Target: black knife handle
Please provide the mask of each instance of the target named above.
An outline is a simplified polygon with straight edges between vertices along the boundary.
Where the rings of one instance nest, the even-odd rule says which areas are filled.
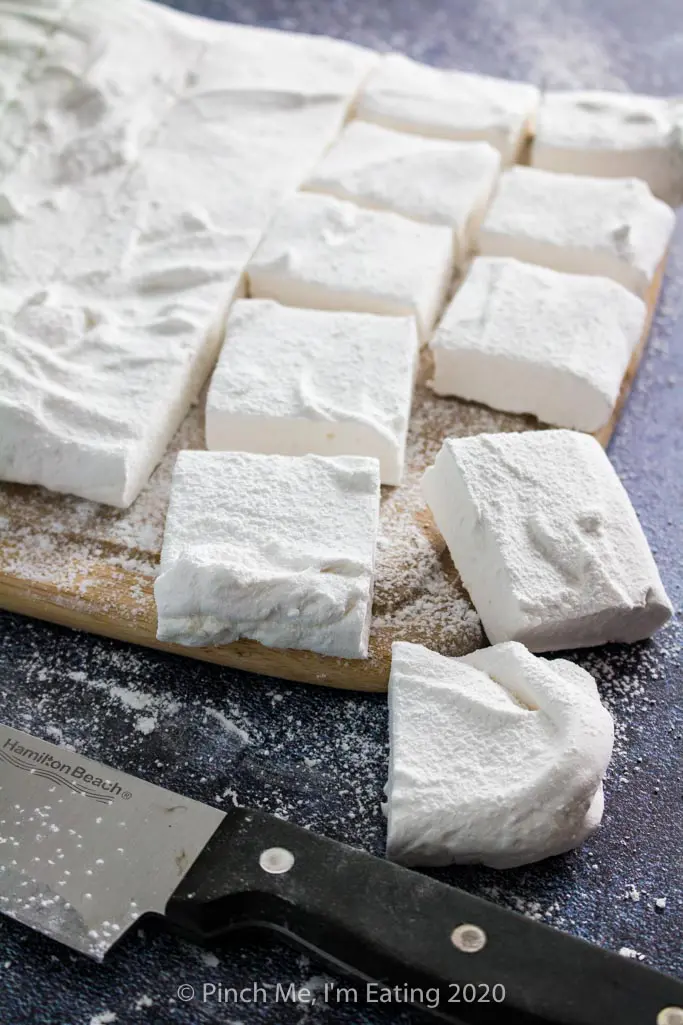
[[[296,945],[317,953],[327,964],[358,977],[402,988],[439,988],[439,1015],[447,1020],[476,1025],[609,1025],[659,1025],[664,1007],[683,1007],[683,986],[681,982],[432,879],[323,837],[259,811],[231,810],[170,900],[165,917],[186,936],[207,943],[237,928],[264,928],[276,931]],[[454,929],[469,924],[477,929],[464,932],[465,945],[486,938],[482,950],[463,953],[463,930],[454,935]],[[261,866],[285,869],[291,858],[263,853],[278,848],[294,856],[292,866],[277,875]]]

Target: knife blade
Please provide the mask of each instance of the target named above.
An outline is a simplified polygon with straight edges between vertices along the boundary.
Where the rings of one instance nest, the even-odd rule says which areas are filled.
[[[263,812],[240,809],[222,812],[13,729],[0,725],[0,911],[100,962],[132,925],[150,914],[162,919],[169,929],[199,943],[213,943],[237,929],[268,929],[343,973],[396,988],[442,1020],[478,1025],[601,1025],[610,1020],[625,1025],[678,1025],[683,1019],[683,983],[433,879],[315,834]]]

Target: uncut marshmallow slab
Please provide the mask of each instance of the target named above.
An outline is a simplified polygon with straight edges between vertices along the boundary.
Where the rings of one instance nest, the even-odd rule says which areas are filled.
[[[634,178],[607,179],[553,172],[520,166],[503,173],[497,193],[482,226],[479,239],[481,255],[511,257],[566,272],[598,275],[611,278],[640,296],[645,295],[666,252],[676,217],[668,205],[654,197],[646,184]]]
[[[387,54],[369,78],[359,97],[357,112],[359,118],[401,131],[460,140],[479,140],[489,142],[499,150],[505,164],[511,164],[520,152],[533,126],[539,101],[539,90],[533,85],[465,72],[441,69],[422,64],[400,54]]]
[[[627,494],[601,446],[592,436],[563,429],[505,434],[487,434],[445,441],[434,463],[423,476],[423,493],[492,644],[514,639],[537,651],[589,646],[613,641],[632,642],[648,637],[671,617],[672,610],[647,542]]]
[[[514,867],[564,852],[581,844],[600,825],[604,803],[602,782],[612,754],[613,724],[609,712],[602,706],[594,680],[585,670],[563,659],[548,660],[535,656],[519,643],[502,643],[459,658],[448,658],[417,644],[394,642],[389,689],[390,753],[386,809],[388,818],[387,855],[391,859],[410,865],[434,866],[478,862],[497,868]]]
[[[510,412],[531,414],[548,423],[591,432],[603,426],[611,417],[627,367],[644,329],[647,311],[644,302],[617,283],[606,278],[562,273],[512,259],[483,257],[475,260],[441,321],[430,343],[434,357],[433,390],[440,395],[455,395]]]
[[[427,338],[443,304],[454,267],[453,233],[446,227],[416,222],[391,212],[368,210],[336,198],[310,193],[298,193],[284,204],[276,215],[248,266],[250,293],[255,298],[271,298],[287,305],[318,309],[341,310],[399,316],[415,315],[421,339]]]
[[[446,225],[454,229],[460,258],[470,249],[498,179],[500,167],[500,154],[485,142],[458,142],[425,138],[398,132],[362,121],[352,121],[324,157],[304,186],[309,190],[332,194],[370,208],[389,210],[420,221]]]
[[[360,457],[325,458],[315,455],[299,457],[221,452],[182,451],[175,465],[155,596],[158,614],[158,639],[193,646],[227,643],[248,637],[270,647],[308,649],[322,654],[351,658],[367,658],[380,493],[378,461]]]
[[[354,455],[375,457],[379,460],[382,483],[396,485],[401,481],[419,342],[413,318],[397,318],[353,313],[295,309],[267,300],[245,300],[235,303],[229,317],[225,342],[210,384],[206,406],[206,443],[208,449],[300,455],[313,452],[323,456]]]
[[[6,107],[21,88],[24,78],[49,43],[50,36],[60,19],[71,4],[73,0],[0,0],[0,136],[3,129]]]
[[[603,91],[553,91],[544,93],[539,111],[531,158],[532,165],[547,170],[604,177],[635,177],[646,181],[655,196],[673,205],[683,202],[683,100]]]

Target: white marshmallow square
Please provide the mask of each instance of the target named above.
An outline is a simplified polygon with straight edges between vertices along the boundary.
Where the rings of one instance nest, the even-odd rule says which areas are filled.
[[[533,126],[540,96],[539,90],[531,84],[453,70],[446,70],[422,64],[400,54],[388,54],[383,57],[362,90],[357,105],[357,117],[401,131],[456,140],[477,140],[489,142],[500,151],[504,165],[512,164],[523,148]]]
[[[315,455],[299,457],[223,452],[184,451],[179,454],[174,471],[155,596],[158,614],[157,639],[192,646],[223,644],[247,637],[270,647],[307,649],[322,654],[350,658],[367,658],[380,494],[379,467],[375,459],[356,457],[325,458]]]
[[[532,165],[546,170],[611,178],[634,177],[646,181],[655,196],[673,205],[683,202],[683,100],[603,91],[552,91],[544,93],[539,111],[531,158]]]
[[[445,441],[435,461],[423,476],[423,493],[492,644],[515,639],[538,651],[590,646],[614,641],[633,642],[648,637],[668,620],[673,612],[645,537],[628,496],[601,446],[592,436],[564,429],[505,434],[487,434]]]
[[[613,750],[613,724],[608,711],[602,706],[593,677],[578,666],[562,659],[548,660],[534,656],[520,643],[505,643],[451,659],[414,643],[393,643],[389,696],[390,755],[387,791],[387,856],[404,864],[431,866],[478,862],[497,868],[510,868],[558,854],[580,845],[600,824],[604,804],[602,782]]]
[[[480,231],[479,248],[481,255],[512,257],[560,271],[610,277],[640,296],[645,295],[665,255],[675,222],[675,215],[668,205],[654,197],[645,182],[632,178],[606,179],[552,172],[520,166],[503,173],[498,191]]]
[[[399,318],[353,313],[295,309],[267,300],[242,300],[234,305],[229,317],[224,345],[211,381],[206,404],[206,444],[209,449],[283,454],[293,456],[314,453],[325,456],[358,455],[378,458],[382,483],[396,485],[401,481],[419,345],[414,318]]]
[[[421,339],[426,340],[443,305],[454,267],[453,233],[446,227],[416,222],[391,212],[368,210],[336,198],[309,193],[298,193],[285,203],[273,220],[247,268],[251,295],[255,298],[271,298],[290,306],[334,310],[345,310],[395,316],[415,316]]]
[[[591,432],[603,427],[613,412],[627,367],[643,332],[647,314],[645,303],[619,284],[606,278],[562,273],[512,259],[482,257],[474,261],[430,342],[434,357],[433,390],[440,395],[455,395],[514,413],[533,414],[545,423]]]
[[[15,314],[1,318],[0,327],[0,479],[41,486],[122,508],[128,507],[143,488],[205,381],[217,353],[225,310],[241,286],[243,250],[230,239],[213,236],[206,247],[193,252],[207,279],[176,294],[170,304],[163,293],[163,280],[172,276],[177,253],[166,243],[159,249],[153,244],[129,255],[131,275],[138,272],[137,289],[130,280],[116,299],[95,301],[81,292],[69,296],[66,287],[39,293]],[[161,297],[154,288],[161,281]]]
[[[305,184],[305,189],[331,194],[373,209],[389,210],[413,219],[451,227],[455,234],[459,261],[463,260],[473,243],[499,177],[501,155],[485,142],[459,142],[426,138],[398,132],[362,121],[352,121],[329,150]]]

